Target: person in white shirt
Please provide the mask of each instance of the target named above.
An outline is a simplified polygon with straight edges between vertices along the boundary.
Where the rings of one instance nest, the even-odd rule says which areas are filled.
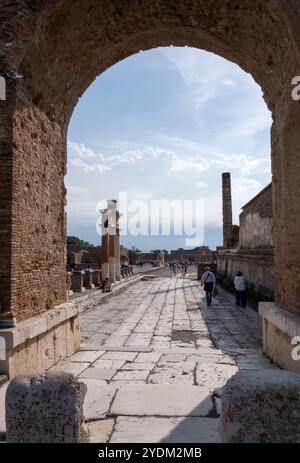
[[[246,283],[244,278],[242,272],[239,271],[235,277],[234,280],[234,284],[236,296],[236,305],[239,306],[246,307],[247,304],[246,299]]]
[[[210,271],[210,267],[206,267],[204,272],[201,278],[201,285],[204,285],[204,289],[206,293],[207,306],[210,306],[212,301],[212,295],[214,287],[216,283],[216,279],[214,274]]]

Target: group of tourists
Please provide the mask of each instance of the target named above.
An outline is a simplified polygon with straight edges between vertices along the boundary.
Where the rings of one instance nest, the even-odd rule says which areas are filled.
[[[210,267],[206,267],[204,272],[201,278],[201,284],[204,288],[206,295],[207,306],[211,306],[213,296],[217,296],[216,282],[216,278],[214,274],[211,270]],[[236,306],[246,307],[247,303],[246,298],[246,281],[241,271],[238,271],[234,279],[234,284],[236,299]]]

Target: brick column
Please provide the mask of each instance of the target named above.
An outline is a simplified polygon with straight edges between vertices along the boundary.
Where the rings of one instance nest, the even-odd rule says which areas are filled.
[[[0,252],[1,256],[0,263],[0,311],[3,313],[12,310],[12,248],[13,226],[13,179],[14,165],[16,161],[15,154],[13,147],[13,116],[16,106],[16,86],[14,81],[5,79],[6,87],[2,93],[1,98],[6,97],[0,100]],[[7,327],[7,318],[2,316],[0,319],[0,327]]]
[[[7,78],[7,100],[0,100],[0,284],[0,300],[2,312],[13,310],[18,322],[51,309],[67,300],[66,247],[65,194],[64,177],[66,170],[66,138],[61,126],[32,104],[25,104],[18,97],[20,81]],[[4,321],[7,326],[7,317],[0,317]]]
[[[120,231],[117,223],[117,228],[116,235],[114,240],[115,248],[115,270],[116,278],[117,280],[121,280],[121,273],[120,264],[121,266],[120,259]]]
[[[109,237],[108,233],[104,233],[106,234],[102,234],[102,262],[101,266],[102,272],[102,281],[110,276],[109,269]]]
[[[231,178],[230,173],[222,173],[222,187],[223,209],[223,247],[230,247],[232,244],[232,209],[231,186]]]
[[[112,234],[112,230],[110,230],[111,234],[109,236],[109,268],[110,278],[112,282],[114,282],[116,278],[115,251],[116,246],[115,242],[116,236],[115,234]]]

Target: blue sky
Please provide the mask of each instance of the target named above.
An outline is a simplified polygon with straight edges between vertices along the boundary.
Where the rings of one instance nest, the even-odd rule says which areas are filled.
[[[198,49],[170,47],[142,52],[118,63],[99,76],[81,98],[71,119],[68,135],[68,173],[66,179],[68,191],[68,234],[79,236],[96,244],[101,242],[96,230],[97,204],[101,200],[118,198],[119,192],[126,192],[129,199],[140,199],[147,202],[154,200],[202,200],[204,205],[204,243],[214,247],[222,244],[221,173],[230,170],[232,178],[234,222],[238,223],[240,207],[271,181],[270,152],[270,138],[271,116],[263,99],[261,90],[252,77],[237,66],[213,54]],[[158,248],[172,249],[185,246],[184,236],[122,236],[122,243],[127,247],[137,246],[145,251]]]

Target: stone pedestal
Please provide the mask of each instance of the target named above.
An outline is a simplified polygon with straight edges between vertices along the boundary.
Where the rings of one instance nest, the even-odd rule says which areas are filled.
[[[72,288],[71,290],[72,282],[72,272],[67,272],[67,292],[68,296],[71,296],[73,293]]]
[[[259,305],[259,312],[262,317],[263,331],[263,348],[265,353],[276,363],[283,368],[295,372],[300,373],[300,359],[296,359],[297,343],[300,347],[300,316],[289,312],[278,306],[274,303],[268,302],[261,302]],[[298,343],[295,337],[299,336]],[[299,346],[298,351],[300,357],[300,348]]]
[[[222,440],[226,443],[300,443],[300,428],[299,424],[300,408],[300,375],[286,371],[265,369],[258,371],[240,371],[229,380],[223,388],[221,409],[222,419]]]
[[[71,290],[75,292],[81,292],[85,291],[85,287],[83,285],[83,276],[82,272],[81,272],[77,271],[79,272],[74,272],[71,277]]]
[[[93,273],[91,272],[87,272],[84,274],[83,281],[83,286],[87,289],[94,289],[95,287],[95,285],[93,283]]]
[[[18,377],[9,384],[6,394],[6,417],[7,443],[74,443],[89,442],[89,435],[84,425],[83,404],[87,389],[86,385],[77,381],[72,375],[67,373],[50,372],[31,376]]]
[[[92,274],[92,281],[95,287],[99,286],[100,284],[100,280],[101,272],[97,270],[95,270]]]
[[[79,310],[76,303],[70,302],[56,307],[53,309],[38,316],[32,317],[24,321],[19,322],[15,328],[0,330],[0,373],[6,374],[9,378],[13,378],[19,375],[35,373],[49,368],[60,361],[71,355],[79,348],[80,342]]]

